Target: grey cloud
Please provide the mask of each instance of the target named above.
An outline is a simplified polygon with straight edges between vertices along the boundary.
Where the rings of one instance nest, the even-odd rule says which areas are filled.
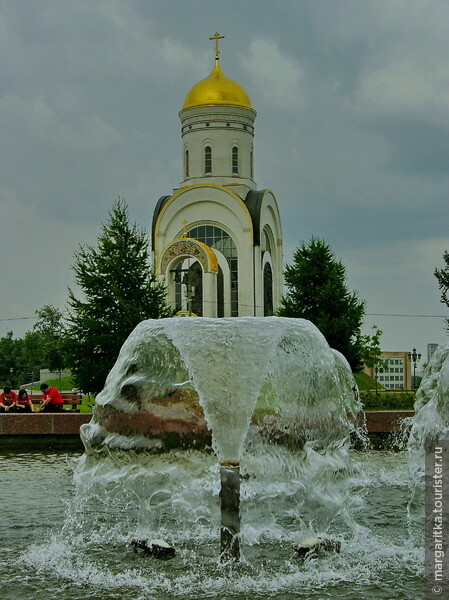
[[[420,120],[404,119],[397,119],[378,124],[378,130],[384,135],[388,142],[391,155],[386,160],[386,166],[407,175],[427,177],[433,180],[435,177],[449,179],[449,127],[442,123],[438,125]]]
[[[0,3],[0,129],[0,208],[10,230],[23,229],[27,236],[16,256],[17,274],[9,241],[0,240],[0,275],[15,289],[24,278],[37,292],[21,300],[20,310],[32,313],[46,303],[63,304],[67,285],[71,284],[70,258],[79,243],[91,242],[119,193],[129,202],[131,217],[148,228],[156,199],[178,185],[181,176],[179,111],[188,89],[212,70],[214,45],[208,39],[217,29],[226,36],[220,48],[224,72],[247,88],[257,113],[255,145],[256,179],[259,187],[272,187],[278,199],[283,220],[286,261],[299,241],[313,235],[328,238],[337,255],[347,259],[352,285],[366,298],[373,313],[377,306],[429,312],[439,301],[439,294],[429,283],[431,264],[437,265],[449,229],[445,173],[448,158],[446,69],[448,8],[445,0],[392,2],[350,0],[284,1],[277,4],[263,0],[233,0],[213,5],[203,0],[157,2],[105,0],[18,0]],[[65,246],[59,257],[39,242],[41,229],[49,223],[61,233],[57,241]],[[391,248],[391,266],[379,275],[370,262],[379,260],[385,247]],[[439,243],[425,245],[426,262],[404,253],[404,247],[423,248],[421,240],[439,239]],[[400,348],[412,342],[408,326],[399,324],[393,328]],[[39,271],[51,270],[52,292],[39,288]],[[15,317],[15,304],[1,303],[8,316]],[[414,272],[414,301],[410,300],[409,275]]]

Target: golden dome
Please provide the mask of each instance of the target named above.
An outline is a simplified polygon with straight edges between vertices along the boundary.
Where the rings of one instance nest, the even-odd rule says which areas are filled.
[[[216,59],[214,68],[210,75],[193,86],[187,95],[183,105],[183,109],[191,108],[201,106],[222,105],[239,106],[247,108],[252,108],[251,102],[247,93],[241,85],[226,76],[221,69],[218,59]]]

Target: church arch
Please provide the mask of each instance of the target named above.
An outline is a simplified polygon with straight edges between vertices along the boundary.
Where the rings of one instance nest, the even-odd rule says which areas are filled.
[[[217,317],[217,280],[219,269],[217,257],[212,249],[198,240],[186,238],[180,238],[169,244],[163,251],[159,260],[159,274],[164,277],[167,290],[167,299],[175,309],[187,310],[200,316]]]
[[[206,272],[218,271],[218,263],[215,254],[212,249],[200,241],[195,239],[183,238],[175,240],[168,245],[161,254],[159,261],[159,273],[165,274],[167,269],[174,259],[184,257],[192,257],[199,261]]]
[[[271,258],[273,256],[274,238],[273,234],[269,226],[265,226],[262,233],[261,246],[262,252],[268,252]]]
[[[153,250],[159,253],[170,240],[179,238],[183,231],[183,224],[186,219],[191,225],[195,223],[204,223],[204,214],[213,215],[215,224],[223,226],[226,231],[231,232],[234,240],[239,248],[241,246],[252,245],[256,242],[254,229],[255,225],[253,216],[245,202],[231,190],[214,184],[199,184],[183,188],[170,197],[162,197],[157,215],[153,220],[153,233],[152,240]]]

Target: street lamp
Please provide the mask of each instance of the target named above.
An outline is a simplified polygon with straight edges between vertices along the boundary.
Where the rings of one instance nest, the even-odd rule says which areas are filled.
[[[413,389],[416,389],[416,366],[417,362],[421,359],[421,353],[417,353],[416,348],[413,348],[413,351],[410,353],[408,353],[408,357],[413,363]]]

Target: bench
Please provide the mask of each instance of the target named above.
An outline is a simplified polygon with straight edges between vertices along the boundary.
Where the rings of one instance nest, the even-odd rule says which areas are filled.
[[[73,393],[66,393],[62,392],[61,395],[64,400],[64,405],[67,404],[71,405],[71,412],[79,412],[79,409],[75,408],[73,408],[82,403],[82,396],[81,394]]]
[[[76,393],[62,392],[60,393],[64,401],[64,405],[71,405],[70,412],[79,412],[79,409],[75,408],[76,406],[81,404],[83,398],[82,394]],[[41,400],[42,396],[36,398],[33,396],[32,400],[33,404],[37,404]]]

